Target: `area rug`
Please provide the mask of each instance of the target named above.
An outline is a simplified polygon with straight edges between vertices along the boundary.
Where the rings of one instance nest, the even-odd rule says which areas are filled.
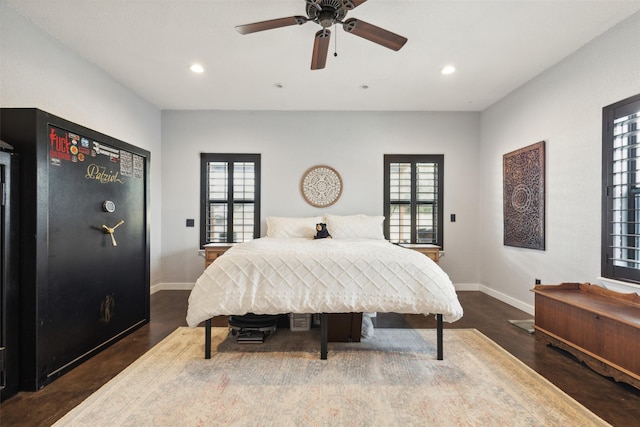
[[[56,426],[343,426],[498,426],[552,426],[569,425],[592,426],[609,425],[479,332],[473,329],[444,331],[444,360],[436,361],[436,330],[392,329],[376,329],[374,338],[358,343],[329,343],[329,360],[319,360],[319,336],[317,330],[301,332],[278,330],[262,344],[238,344],[225,328],[212,328],[212,359],[204,360],[204,328],[179,328],[173,333],[57,422]]]

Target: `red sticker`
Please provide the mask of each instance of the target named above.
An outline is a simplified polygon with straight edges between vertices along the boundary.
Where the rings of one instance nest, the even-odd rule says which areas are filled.
[[[50,158],[54,159],[54,158],[71,161],[71,157],[70,148],[71,144],[69,140],[67,132],[60,130],[51,127],[49,135],[50,145]]]

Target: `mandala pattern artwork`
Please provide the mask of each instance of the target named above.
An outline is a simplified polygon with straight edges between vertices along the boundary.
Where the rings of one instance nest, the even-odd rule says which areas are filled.
[[[339,199],[343,189],[341,177],[336,170],[328,166],[315,166],[306,171],[301,182],[301,192],[306,201],[313,206],[318,207],[326,207],[332,205]]]

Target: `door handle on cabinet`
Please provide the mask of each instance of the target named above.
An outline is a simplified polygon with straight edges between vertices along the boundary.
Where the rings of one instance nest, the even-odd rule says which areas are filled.
[[[109,227],[105,225],[102,225],[102,229],[108,234],[110,235],[112,243],[112,246],[117,246],[116,239],[115,241],[114,233],[115,229],[124,223],[124,220],[122,220],[112,227]]]

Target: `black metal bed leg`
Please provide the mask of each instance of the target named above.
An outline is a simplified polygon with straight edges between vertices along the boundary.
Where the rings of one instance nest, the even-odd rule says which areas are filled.
[[[443,360],[443,315],[441,314],[436,314],[437,328],[437,360]]]
[[[328,346],[328,317],[327,313],[321,313],[320,316],[321,340],[321,360],[327,360]]]
[[[212,320],[208,318],[205,322],[205,359],[210,359],[211,357],[211,336]]]

